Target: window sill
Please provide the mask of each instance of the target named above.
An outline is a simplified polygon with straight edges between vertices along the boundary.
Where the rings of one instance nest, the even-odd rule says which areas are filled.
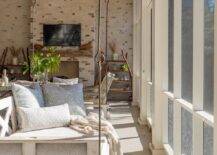
[[[149,81],[149,82],[146,83],[150,86],[154,85],[153,84],[153,83]]]
[[[174,154],[173,150],[169,144],[164,144],[164,148],[167,155],[174,155]]]
[[[213,127],[214,127],[214,119],[213,115],[210,114],[204,111],[196,111],[195,114],[196,112],[196,116],[203,120],[205,122],[209,125]]]
[[[193,113],[193,105],[185,100],[183,99],[176,99],[175,101],[179,103],[180,103],[181,106],[190,112]]]
[[[174,94],[172,92],[164,91],[163,90],[163,94],[165,94],[169,99],[174,100]]]
[[[166,91],[164,91],[163,94],[164,94],[170,99],[179,103],[181,106],[182,107],[184,108],[193,114],[194,113],[196,117],[200,118],[201,119],[209,125],[212,126],[214,126],[214,119],[213,115],[210,114],[204,111],[196,111],[193,109],[193,105],[192,104],[188,102],[183,99],[176,99],[174,98],[174,94],[170,92]]]
[[[150,127],[148,128],[152,128],[152,121],[151,117],[149,117],[147,119],[147,123],[149,124],[146,124]]]

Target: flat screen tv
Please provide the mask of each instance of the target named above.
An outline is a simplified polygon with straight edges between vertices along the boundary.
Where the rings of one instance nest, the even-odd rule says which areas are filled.
[[[43,30],[44,46],[80,46],[81,44],[81,24],[60,24],[56,25],[46,24],[44,25],[43,26]]]

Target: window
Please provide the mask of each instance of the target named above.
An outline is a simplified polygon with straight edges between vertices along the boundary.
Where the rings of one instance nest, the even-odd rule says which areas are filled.
[[[159,131],[161,127],[157,121],[161,119],[159,113],[163,111],[162,123],[163,131],[163,139],[165,149],[169,155],[174,154],[192,155],[193,154],[213,155],[217,153],[214,148],[214,135],[216,123],[214,125],[214,98],[217,93],[214,93],[214,77],[216,69],[214,63],[215,54],[214,49],[215,38],[214,37],[214,27],[216,27],[214,20],[215,6],[215,0],[168,0],[168,4],[158,0],[152,4],[155,9],[153,9],[153,19],[155,19],[153,23],[153,37],[154,36],[152,62],[148,62],[148,74],[149,82],[152,83],[151,88],[147,91],[148,109],[151,114],[148,118],[155,118],[153,124],[153,134],[158,133],[152,137],[154,138],[160,135]],[[151,49],[147,49],[148,53],[146,58],[150,58]],[[149,70],[151,70],[153,74],[151,82]],[[150,45],[150,38],[147,38],[147,46]],[[162,5],[165,5],[161,11],[158,7]],[[150,10],[147,19],[150,23]],[[151,29],[147,29],[149,35]],[[161,77],[153,77],[157,75]],[[151,25],[148,22],[148,27]],[[161,25],[154,25],[155,24],[163,24]]]
[[[192,122],[193,124],[192,119],[192,114],[186,110],[182,108],[181,113],[181,151],[183,155],[192,155],[192,150],[193,152],[192,147],[193,149],[192,140],[193,131]]]
[[[164,93],[168,100],[163,102],[167,102],[165,109],[166,113],[164,118],[167,119],[167,126],[163,128],[167,133],[165,148],[168,149],[168,154],[173,151],[173,154],[180,154],[179,152],[174,152],[179,150],[184,155],[200,154],[207,155],[214,155],[214,123],[213,118],[214,110],[214,73],[216,69],[214,69],[214,22],[215,0],[182,0],[181,1],[168,0],[168,53],[166,53],[168,57],[167,65],[168,67],[168,73],[164,73],[164,76],[167,76],[168,84],[168,92]],[[197,61],[197,55],[200,61]],[[197,147],[199,149],[192,150]]]
[[[174,61],[173,57],[174,43],[173,44],[174,36],[173,38],[174,32],[174,13],[174,0],[169,0],[169,4],[168,21],[168,90],[169,92],[173,92],[173,59]],[[173,110],[174,106],[173,105],[173,101],[170,99],[168,99],[168,143],[172,149],[173,147],[173,126],[174,124],[173,113],[174,115]]]
[[[174,18],[173,20],[174,16],[174,0],[169,0],[169,24],[168,29],[169,27],[168,32],[169,32],[168,37],[169,37],[168,40],[168,90],[171,92],[173,92],[173,58],[174,42],[173,44],[174,40],[174,36],[173,38],[174,32]]]
[[[213,95],[214,71],[214,4],[215,6],[214,0],[204,0],[204,110],[209,113],[213,114]]]
[[[205,123],[204,122],[203,132],[204,130],[203,135],[203,149],[204,147],[203,155],[213,155],[213,128]]]
[[[193,32],[193,0],[182,0],[182,47],[181,45],[182,49],[182,81],[181,79],[182,87],[182,98],[186,100],[191,103],[192,103],[192,95],[193,79],[192,81],[193,75]]]
[[[173,116],[173,100],[172,102],[169,98],[168,103],[168,142],[171,148],[173,148],[173,121],[174,123]]]
[[[152,45],[153,41],[153,35],[152,37],[153,33],[152,35],[153,27],[152,29],[153,15],[152,10],[151,8],[150,15],[150,35],[151,33],[150,38],[150,51],[151,49],[150,54],[150,58],[151,62],[150,63],[150,69],[151,73],[150,74],[150,78],[151,80],[149,81],[153,82],[154,67],[154,62],[153,59],[154,59],[153,55],[154,57],[153,52],[153,43]]]

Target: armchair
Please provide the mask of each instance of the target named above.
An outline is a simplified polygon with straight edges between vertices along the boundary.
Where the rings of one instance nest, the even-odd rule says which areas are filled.
[[[101,85],[101,93],[100,97],[101,105],[102,108],[106,118],[110,117],[108,111],[109,105],[107,105],[107,95],[111,87],[112,83],[115,79],[115,75],[109,72],[108,72],[104,78],[103,79]],[[96,86],[92,87],[88,87],[84,89],[84,97],[86,104],[89,104],[87,105],[99,108],[99,86]]]

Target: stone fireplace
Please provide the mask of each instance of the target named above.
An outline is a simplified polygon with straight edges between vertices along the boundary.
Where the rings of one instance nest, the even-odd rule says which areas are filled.
[[[53,76],[59,77],[64,76],[68,78],[74,78],[79,77],[79,61],[61,61],[60,68],[59,72],[52,75]]]
[[[92,86],[94,83],[94,63],[92,54],[91,54],[92,52],[88,50],[81,50],[77,51],[69,50],[58,50],[57,52],[59,53],[61,57],[61,61],[60,68],[59,72],[52,75],[52,77],[55,76],[64,76],[68,78],[74,78],[79,77],[79,78],[84,84],[84,86]]]
[[[70,76],[75,78],[77,73],[80,80],[81,79],[83,82],[85,86],[90,86],[94,84],[94,64],[93,57],[92,53],[91,55],[88,55],[88,53],[90,54],[90,51],[85,50],[82,50],[78,51],[60,51],[62,65],[64,65],[62,70],[60,70],[60,74],[61,72],[65,72],[65,76],[72,74],[75,74]],[[76,67],[78,68],[73,68]]]
[[[96,13],[94,8],[96,8],[95,0],[83,1],[64,1],[64,2],[57,0],[53,0],[48,2],[43,0],[37,0],[34,8],[34,10],[32,6],[31,13],[31,42],[38,44],[43,45],[43,24],[81,24],[81,44],[84,44],[92,40],[92,48],[90,49],[80,50],[79,48],[69,47],[63,47],[59,46],[58,51],[61,56],[62,66],[59,73],[57,75],[72,77],[78,76],[83,81],[85,86],[89,86],[94,84],[94,74],[95,66],[94,59],[96,42],[95,37],[96,39],[96,18],[95,13]]]

